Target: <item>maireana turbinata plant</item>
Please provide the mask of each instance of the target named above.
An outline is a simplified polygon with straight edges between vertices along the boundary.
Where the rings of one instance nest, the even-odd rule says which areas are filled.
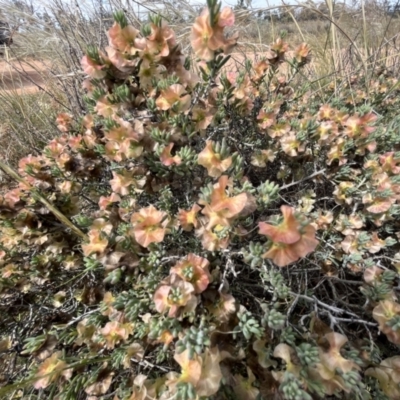
[[[337,97],[332,86],[325,91],[331,102],[322,104],[318,95],[307,89],[301,70],[310,61],[310,48],[303,43],[288,57],[289,44],[279,37],[254,65],[247,61],[243,70],[233,73],[226,68],[229,55],[237,40],[234,11],[212,0],[196,19],[191,30],[192,62],[177,44],[173,30],[157,15],[139,30],[129,25],[123,12],[116,13],[105,50],[89,47],[82,63],[87,114],[78,119],[61,113],[56,122],[61,135],[48,144],[41,155],[22,158],[17,172],[6,168],[20,183],[0,198],[0,305],[4,311],[0,352],[3,371],[0,377],[2,398],[93,399],[289,399],[399,399],[400,358],[393,346],[400,345],[400,306],[398,302],[398,223],[400,191],[400,163],[398,127],[393,114],[399,99],[396,79],[384,70],[374,77],[367,99],[362,89],[354,92],[363,75],[342,83],[342,94]]]

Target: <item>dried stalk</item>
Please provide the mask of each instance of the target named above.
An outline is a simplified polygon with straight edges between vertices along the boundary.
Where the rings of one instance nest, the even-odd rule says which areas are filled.
[[[56,218],[78,236],[86,240],[87,238],[86,234],[77,227],[64,215],[41,194],[37,189],[33,187],[24,179],[12,168],[1,161],[0,162],[0,168],[8,175],[17,181],[25,185],[29,190],[34,198],[39,201],[53,213]]]

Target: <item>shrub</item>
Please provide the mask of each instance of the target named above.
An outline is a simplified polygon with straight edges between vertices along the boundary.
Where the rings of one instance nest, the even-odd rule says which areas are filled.
[[[172,30],[157,15],[139,31],[129,25],[123,13],[116,13],[105,51],[90,46],[81,64],[88,77],[85,82],[87,114],[80,119],[61,113],[56,120],[61,136],[51,141],[41,155],[22,158],[17,174],[1,163],[20,183],[1,198],[0,248],[2,327],[1,354],[3,367],[1,395],[24,398],[34,395],[63,400],[85,398],[144,399],[306,399],[335,397],[353,399],[396,399],[399,395],[399,355],[400,335],[397,272],[400,265],[397,230],[400,161],[397,117],[398,97],[397,81],[387,70],[370,77],[358,76],[326,89],[331,101],[322,105],[319,96],[302,77],[302,69],[310,59],[310,48],[303,43],[288,57],[288,44],[280,37],[259,61],[234,74],[227,69],[228,53],[238,40],[234,33],[227,37],[223,30],[234,25],[234,13],[212,0],[193,24],[191,40],[196,59],[193,66],[177,44]]]

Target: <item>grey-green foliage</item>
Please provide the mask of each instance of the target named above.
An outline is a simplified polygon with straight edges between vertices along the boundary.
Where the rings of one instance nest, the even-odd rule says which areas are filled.
[[[202,323],[198,328],[194,326],[187,330],[184,337],[176,343],[176,348],[178,353],[182,353],[183,351],[188,350],[189,354],[189,358],[192,359],[195,353],[200,354],[203,352],[204,347],[210,346],[210,335],[209,328],[205,327]]]
[[[269,270],[265,269],[262,273],[261,277],[264,284],[274,290],[274,302],[278,298],[283,299],[289,297],[289,289],[285,282],[284,278],[280,271],[271,269]]]
[[[231,149],[228,147],[227,142],[225,138],[223,138],[221,142],[222,143],[218,142],[214,143],[212,147],[213,147],[214,152],[220,155],[221,159],[224,159],[230,156],[231,154]]]
[[[121,367],[123,363],[127,353],[125,348],[121,347],[121,348],[114,349],[112,353],[111,354],[111,364],[113,368],[119,368]]]
[[[318,348],[309,343],[303,342],[305,343],[302,343],[296,348],[297,354],[302,365],[307,366],[312,366],[316,364],[319,360],[319,355]]]
[[[296,334],[292,327],[288,326],[282,330],[282,331],[280,335],[280,339],[282,343],[286,343],[294,347],[295,345],[296,338]]]
[[[281,313],[273,308],[271,309],[266,309],[265,312],[264,316],[262,320],[262,324],[263,326],[267,326],[272,329],[275,330],[280,330],[284,327],[286,320],[286,316]]]
[[[130,321],[133,322],[137,320],[140,313],[141,313],[148,308],[150,304],[150,300],[148,298],[141,296],[140,298],[135,291],[131,290],[129,291],[120,293],[112,305],[118,310],[125,310],[125,318]]]
[[[360,351],[357,349],[350,346],[348,347],[350,347],[347,351],[346,349],[342,351],[344,358],[349,359],[353,361],[360,366],[363,366],[364,364],[364,363],[360,355]]]
[[[149,339],[156,339],[161,336],[162,332],[168,331],[175,337],[181,332],[182,328],[177,319],[173,318],[163,317],[157,318],[152,318],[150,322]]]
[[[381,300],[384,300],[387,296],[392,290],[392,285],[382,282],[377,282],[372,286],[368,286],[360,288],[360,290],[367,298],[372,300],[373,301],[377,302]]]
[[[229,169],[230,174],[236,179],[238,179],[238,180],[242,178],[243,174],[244,166],[243,168],[244,162],[244,158],[238,153],[236,152],[232,154],[232,163]]]
[[[141,256],[139,263],[140,267],[147,270],[148,269],[153,269],[159,267],[162,263],[162,258],[166,255],[166,251],[163,249],[158,248],[157,246],[153,246],[151,250],[148,254]],[[166,198],[168,198],[168,194],[165,194]]]
[[[201,194],[200,192],[199,198],[200,200],[206,203],[210,203],[211,199],[211,195],[213,191],[213,186],[212,182],[209,182],[208,184],[200,189]]]
[[[81,214],[79,214],[75,216],[74,215],[73,219],[77,224],[79,227],[84,228],[89,228],[93,221],[93,219],[88,217],[88,216]]]
[[[313,400],[311,396],[302,389],[301,382],[293,374],[289,372],[285,372],[284,378],[279,388],[283,395],[286,400]]]
[[[399,330],[400,328],[400,316],[398,315],[396,315],[388,321],[387,320],[386,325],[390,326],[393,330],[394,331]]]
[[[251,241],[249,245],[248,249],[242,249],[244,260],[247,264],[248,264],[253,268],[260,267],[263,262],[262,255],[266,252],[262,243],[255,243]]]
[[[383,283],[393,284],[394,279],[399,275],[394,271],[390,270],[385,270],[382,274],[381,278]]]
[[[122,270],[121,268],[117,268],[115,269],[109,273],[103,281],[104,283],[108,283],[114,285],[121,281],[122,275]]]
[[[120,86],[115,86],[113,94],[109,95],[108,99],[111,104],[119,104],[124,102],[131,101],[133,100],[132,95],[127,85],[118,85]]]
[[[40,349],[47,340],[48,340],[49,336],[47,334],[43,334],[35,337],[30,337],[24,340],[24,344],[22,353],[20,354],[31,354]]]
[[[189,400],[196,399],[196,392],[194,386],[189,382],[182,382],[178,384],[178,389],[177,393],[174,397],[179,400]]]
[[[369,393],[366,389],[365,385],[362,381],[360,375],[357,371],[350,371],[341,375],[345,384],[348,389],[353,393],[354,393],[354,398],[357,400],[371,400],[371,397]]]
[[[128,26],[128,21],[124,11],[120,10],[117,10],[113,15],[113,17],[116,23],[118,23],[121,27],[122,29]]]
[[[278,198],[279,191],[280,189],[278,185],[274,183],[267,180],[267,181],[258,186],[257,191],[258,192],[257,201],[258,205],[263,208],[267,207],[269,204],[277,200]]]
[[[59,397],[58,396],[59,400],[76,400],[80,395],[81,391],[87,384],[88,379],[88,375],[81,374],[77,374],[71,379],[63,390]]]
[[[160,129],[156,128],[152,128],[150,132],[150,137],[155,141],[160,144],[167,145],[171,142],[172,138],[172,132],[162,131]]]
[[[239,322],[238,326],[235,329],[234,337],[236,337],[239,332],[243,333],[244,337],[248,340],[254,335],[258,338],[260,338],[262,334],[262,329],[257,319],[255,319],[251,313],[243,308],[238,314]]]

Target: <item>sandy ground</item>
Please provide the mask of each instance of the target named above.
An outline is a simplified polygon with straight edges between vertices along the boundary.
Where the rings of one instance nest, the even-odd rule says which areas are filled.
[[[44,79],[41,73],[45,71],[45,67],[41,62],[34,61],[23,63],[0,61],[0,89],[4,89],[8,91],[28,92],[37,91],[38,89],[37,85],[44,86]]]

